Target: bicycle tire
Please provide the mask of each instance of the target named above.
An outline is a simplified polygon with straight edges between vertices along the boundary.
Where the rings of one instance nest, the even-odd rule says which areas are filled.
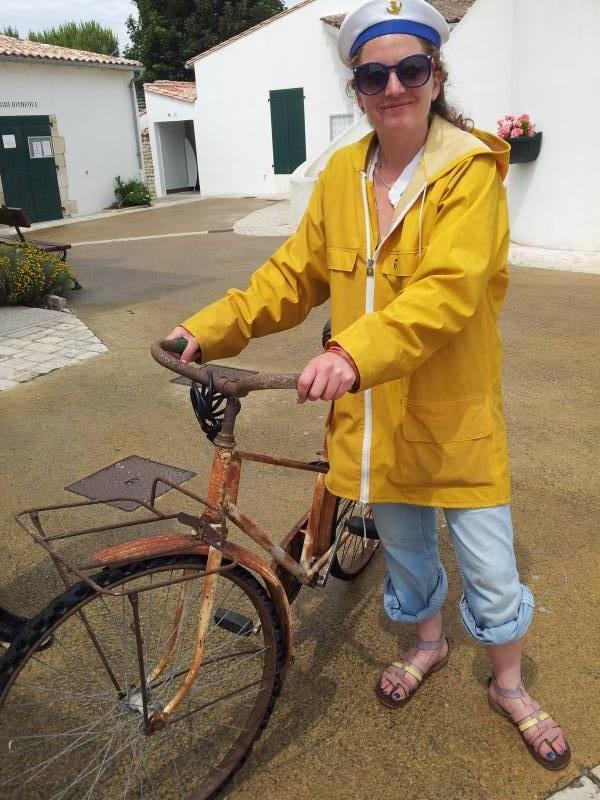
[[[350,533],[344,544],[340,546],[334,556],[331,567],[330,574],[339,580],[350,581],[357,577],[371,561],[379,545],[379,540],[369,539],[357,534]],[[357,501],[341,498],[337,498],[333,514],[331,526],[333,541],[340,527],[344,525],[344,521],[354,516],[370,516],[370,509]]]
[[[202,800],[216,797],[247,758],[267,723],[281,689],[281,672],[284,656],[282,628],[273,603],[262,585],[244,568],[237,565],[217,576],[217,601],[230,602],[225,614],[234,622],[233,605],[247,611],[259,632],[250,635],[261,638],[256,647],[247,635],[235,635],[215,612],[208,633],[203,668],[188,696],[173,716],[183,717],[150,736],[143,733],[139,708],[141,692],[130,679],[137,674],[128,653],[134,633],[115,623],[117,610],[128,605],[127,598],[106,598],[84,582],[73,585],[29,622],[0,661],[0,793],[4,800],[49,800],[53,797],[96,800],[158,796],[153,782],[160,786],[160,796]],[[194,646],[187,638],[186,620],[190,620],[189,630],[195,633],[194,598],[200,598],[206,559],[200,556],[176,555],[136,562],[123,567],[107,568],[93,577],[103,588],[150,586],[138,594],[145,655],[149,667],[154,640],[159,654],[165,640],[161,631],[171,607],[183,608],[178,646],[183,652],[182,661],[169,666],[170,672],[151,682],[146,670],[147,701],[162,706],[187,670],[180,671]],[[107,677],[107,670],[97,670],[101,662],[81,619],[92,621],[102,649],[111,641],[122,644],[123,655],[109,651],[111,669],[119,667],[120,695]],[[153,580],[165,582],[167,573],[200,577],[168,587],[153,586]],[[221,695],[230,680],[260,687],[254,692],[243,686],[232,694]],[[51,633],[54,645],[41,653],[35,647]],[[163,618],[152,613],[152,603],[162,602]],[[230,660],[240,656],[242,669],[231,670]],[[90,744],[94,748],[98,739],[97,753],[85,764]],[[225,743],[216,745],[215,730]],[[173,628],[166,641],[174,641]],[[206,764],[215,750],[214,763]]]

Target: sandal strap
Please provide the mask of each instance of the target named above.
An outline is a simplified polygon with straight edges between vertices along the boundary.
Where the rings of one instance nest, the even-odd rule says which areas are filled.
[[[515,689],[507,689],[500,687],[494,679],[494,684],[497,691],[499,695],[508,699],[521,699],[524,695],[524,691],[523,687],[518,687]]]
[[[437,650],[441,649],[446,639],[445,633],[444,635],[443,633],[439,640],[430,641],[426,640],[422,640],[418,639],[416,643],[416,647],[418,650],[429,651]]]
[[[421,683],[424,676],[422,672],[409,662],[398,661],[396,662],[392,662],[393,666],[399,669],[412,676]]]
[[[524,720],[518,723],[518,730],[522,733],[530,728],[543,722],[544,720],[549,719],[549,715],[545,711],[541,710],[530,716]]]
[[[533,746],[537,753],[541,745],[544,741],[552,750],[552,743],[561,733],[560,728],[555,724],[546,723],[540,727],[543,728],[535,735],[533,741],[529,742],[529,746]],[[554,736],[550,735],[554,733]]]

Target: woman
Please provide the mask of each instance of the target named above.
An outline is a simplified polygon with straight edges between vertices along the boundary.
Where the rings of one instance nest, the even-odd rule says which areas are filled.
[[[383,604],[392,620],[415,624],[416,642],[404,657],[388,666],[376,684],[376,697],[388,707],[399,708],[413,698],[421,682],[447,664],[449,646],[442,627],[441,609],[448,583],[437,552],[435,508],[443,509],[459,561],[465,591],[459,607],[466,630],[487,648],[491,663],[488,699],[493,708],[519,726],[523,740],[536,761],[550,769],[564,768],[570,759],[570,749],[559,727],[524,690],[521,678],[522,639],[534,613],[531,592],[519,582],[512,542],[509,471],[500,382],[502,356],[497,323],[507,284],[508,221],[503,181],[508,166],[508,145],[490,134],[468,131],[464,121],[448,109],[444,97],[444,73],[438,50],[450,33],[444,18],[424,0],[369,0],[346,17],[337,42],[342,61],[353,69],[355,97],[374,128],[375,133],[333,155],[320,177],[298,231],[252,277],[247,291],[230,290],[227,296],[187,320],[169,335],[189,341],[181,360],[210,360],[238,354],[252,338],[299,325],[313,307],[331,298],[333,336],[324,353],[309,361],[298,382],[298,399],[335,401],[328,431],[329,489],[335,494],[371,503],[388,565]]]

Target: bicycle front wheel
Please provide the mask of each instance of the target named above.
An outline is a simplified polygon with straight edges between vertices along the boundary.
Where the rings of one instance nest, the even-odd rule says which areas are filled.
[[[93,579],[103,587],[134,592],[136,611],[129,597],[100,595],[84,582],[73,585],[27,625],[0,662],[0,796],[5,800],[107,800],[145,798],[204,800],[215,796],[245,759],[266,724],[280,690],[280,672],[284,656],[282,632],[277,613],[266,591],[249,572],[237,565],[217,574],[215,599],[206,636],[201,669],[188,694],[162,728],[149,729],[147,722],[171,701],[190,670],[205,584],[206,558],[179,554],[101,571]],[[35,648],[52,632],[53,645],[42,652]]]

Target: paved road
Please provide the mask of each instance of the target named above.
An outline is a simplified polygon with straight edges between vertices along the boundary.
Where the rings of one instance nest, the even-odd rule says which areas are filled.
[[[584,770],[600,763],[600,687],[598,495],[599,440],[598,385],[600,276],[515,268],[503,324],[506,347],[505,391],[514,476],[514,513],[520,569],[537,598],[538,610],[527,644],[524,679],[567,729],[575,756],[570,768],[557,776],[544,771],[531,760],[507,723],[488,710],[485,700],[486,659],[461,629],[457,613],[458,579],[449,543],[442,535],[442,550],[452,583],[445,621],[453,646],[450,664],[403,712],[391,712],[378,705],[371,691],[380,669],[408,640],[408,630],[397,631],[381,611],[382,557],[356,583],[340,584],[332,580],[324,590],[304,591],[294,607],[296,660],[269,726],[229,793],[235,800],[341,798],[348,800],[532,800],[546,797]],[[197,308],[221,295],[229,286],[243,286],[252,269],[282,241],[215,234],[74,247],[71,260],[85,289],[69,300],[74,311],[110,349],[108,353],[78,366],[61,370],[0,394],[2,486],[0,521],[4,535],[4,569],[0,581],[0,604],[33,612],[57,587],[40,552],[20,534],[11,517],[16,508],[73,500],[63,487],[133,453],[205,474],[211,454],[187,404],[187,392],[149,358],[148,345]],[[261,205],[254,199],[206,201],[48,230],[43,237],[79,242],[231,227],[233,221]],[[248,399],[238,432],[245,447],[306,458],[319,448],[325,408],[319,405],[297,407],[289,394],[265,393]],[[268,528],[283,531],[305,504],[310,481],[249,467],[239,503]],[[317,349],[325,308],[316,310],[298,330],[253,343],[235,363],[251,368],[297,371]],[[202,479],[198,476],[187,485],[201,491]]]

